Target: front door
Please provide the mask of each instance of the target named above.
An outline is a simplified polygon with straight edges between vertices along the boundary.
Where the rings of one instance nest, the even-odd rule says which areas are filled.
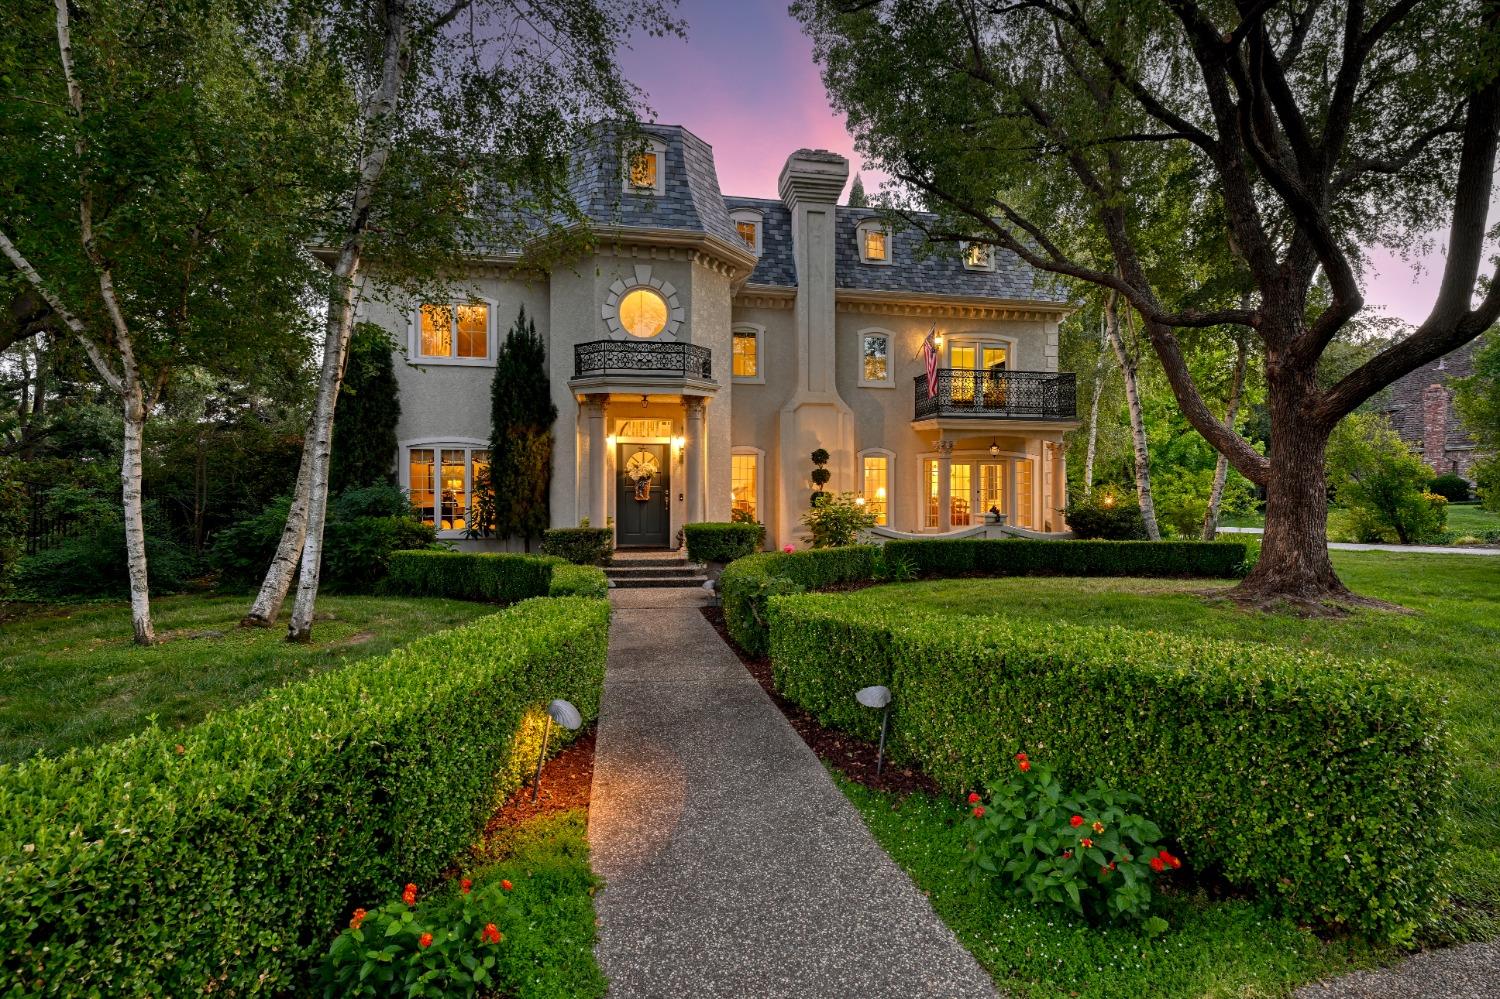
[[[668,547],[671,495],[668,444],[620,443],[617,455],[617,500],[616,507],[617,545],[621,547]]]

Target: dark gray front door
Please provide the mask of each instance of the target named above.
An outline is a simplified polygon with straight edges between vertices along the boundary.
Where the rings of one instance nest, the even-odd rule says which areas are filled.
[[[668,445],[620,443],[617,455],[617,500],[616,507],[617,545],[621,547],[667,547],[669,542],[670,467]]]

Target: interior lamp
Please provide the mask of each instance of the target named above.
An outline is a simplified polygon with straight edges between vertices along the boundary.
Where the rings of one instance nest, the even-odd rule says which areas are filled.
[[[885,500],[887,495],[886,487],[882,486],[877,488],[875,493],[877,500]]]

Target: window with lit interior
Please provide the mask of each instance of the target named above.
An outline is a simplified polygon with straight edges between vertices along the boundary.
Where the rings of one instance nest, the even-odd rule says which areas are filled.
[[[988,271],[993,269],[993,248],[987,244],[979,243],[966,243],[964,247],[963,260],[966,269]]]
[[[892,257],[891,234],[884,224],[877,221],[867,221],[859,225],[857,231],[859,252],[862,262],[876,264],[890,264]]]
[[[490,309],[486,303],[427,303],[420,306],[418,349],[419,356],[425,358],[486,359],[489,353]]]
[[[620,326],[633,336],[640,338],[653,338],[659,335],[666,326],[668,317],[668,304],[662,296],[652,288],[637,288],[630,291],[619,301],[618,313]]]
[[[862,385],[888,385],[891,381],[889,352],[890,338],[886,333],[863,333],[861,339],[861,360],[860,381]]]
[[[734,519],[758,520],[757,501],[759,455],[755,453],[733,453],[731,457],[731,511]]]
[[[754,380],[760,378],[759,353],[759,335],[757,329],[745,328],[736,328],[732,335],[732,376],[737,379]]]
[[[884,454],[866,454],[862,460],[862,495],[865,501],[866,510],[875,516],[877,526],[888,526],[890,457]]]
[[[482,486],[488,474],[489,454],[487,449],[458,446],[452,447],[410,447],[408,454],[408,483],[410,499],[417,517],[425,524],[432,526],[440,533],[460,534],[470,528],[477,505],[474,497],[476,484]]]

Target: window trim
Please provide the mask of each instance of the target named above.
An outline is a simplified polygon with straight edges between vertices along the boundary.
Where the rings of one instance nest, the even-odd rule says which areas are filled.
[[[473,452],[477,450],[489,450],[491,441],[478,438],[437,436],[417,438],[398,441],[398,485],[410,504],[412,488],[410,477],[411,463],[411,451],[418,449],[435,451],[435,475],[440,475],[441,450],[465,450],[465,492],[470,512],[473,504]],[[437,506],[434,505],[434,526],[437,538],[444,540],[458,540],[467,537],[464,529],[443,529],[438,526]]]
[[[731,382],[739,384],[765,384],[765,373],[766,367],[764,349],[766,339],[765,335],[766,329],[763,325],[750,323],[734,323],[731,328],[730,353],[729,351]],[[752,376],[738,376],[733,374],[733,340],[735,335],[748,332],[754,334],[756,345],[756,374]]]
[[[736,445],[731,447],[731,457],[738,455],[747,455],[756,457],[756,485],[755,512],[757,521],[763,525],[767,524],[765,500],[767,469],[764,450],[751,445]],[[729,500],[731,511],[733,506],[733,478],[731,464],[730,489],[731,494]]]
[[[873,447],[858,451],[856,457],[859,473],[859,494],[863,497],[865,473],[864,462],[867,457],[883,457],[886,461],[886,525],[876,525],[891,528],[895,520],[894,505],[897,478],[896,471],[896,455],[892,450],[881,447]]]
[[[861,263],[873,266],[889,266],[893,263],[895,247],[891,227],[878,219],[867,219],[860,222],[856,227],[856,240],[858,257]],[[865,234],[870,231],[880,231],[884,233],[886,240],[886,255],[884,259],[871,258],[867,253]]]
[[[979,272],[994,272],[996,268],[995,263],[996,258],[995,247],[989,244],[972,241],[964,241],[960,244],[961,250],[961,261],[965,270]],[[970,253],[974,247],[983,247],[986,251],[985,258],[981,263],[975,264],[970,261]]]
[[[896,387],[894,366],[895,356],[894,346],[898,337],[893,331],[884,327],[868,326],[859,329],[856,334],[856,360],[857,386],[863,388],[892,389]],[[879,335],[885,337],[887,344],[887,373],[885,380],[870,380],[865,377],[864,358],[864,339],[870,335]]]
[[[731,210],[729,215],[732,226],[740,222],[752,222],[755,226],[755,237],[753,245],[748,247],[758,259],[762,254],[764,226],[764,214],[760,209],[744,207]],[[736,236],[740,235],[736,229]]]
[[[415,301],[408,313],[407,362],[413,366],[468,366],[495,367],[498,350],[497,314],[498,304],[496,299],[476,293],[464,297],[458,296],[436,297]],[[446,305],[452,307],[471,304],[485,304],[488,308],[486,356],[480,358],[460,357],[455,354],[445,357],[421,354],[421,312],[423,307],[429,305]],[[456,336],[451,349],[457,350]]]
[[[654,136],[644,135],[639,146],[629,141],[622,144],[620,156],[622,193],[638,195],[660,197],[664,196],[666,165],[666,143]],[[656,157],[656,174],[653,188],[639,187],[633,184],[630,176],[631,154],[636,151],[643,153],[653,153]]]

